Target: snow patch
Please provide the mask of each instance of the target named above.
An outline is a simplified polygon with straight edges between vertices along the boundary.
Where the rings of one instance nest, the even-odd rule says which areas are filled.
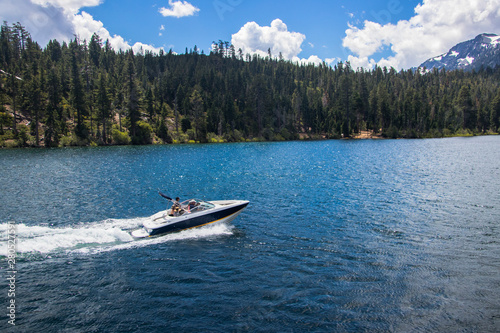
[[[496,45],[500,43],[500,36],[485,36],[485,37],[490,39],[490,40],[489,44],[492,45]]]
[[[490,45],[492,45],[496,47],[499,43],[500,45],[500,36],[493,36],[495,37],[490,37],[491,40]]]

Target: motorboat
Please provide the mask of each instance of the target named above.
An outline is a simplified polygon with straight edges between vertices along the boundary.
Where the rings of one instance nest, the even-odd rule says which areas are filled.
[[[142,238],[194,228],[216,223],[228,223],[235,219],[246,207],[250,201],[242,200],[228,200],[206,201],[198,199],[190,199],[179,203],[159,191],[161,196],[172,202],[170,207],[153,215],[143,222],[143,228],[134,231],[130,234],[136,238]]]

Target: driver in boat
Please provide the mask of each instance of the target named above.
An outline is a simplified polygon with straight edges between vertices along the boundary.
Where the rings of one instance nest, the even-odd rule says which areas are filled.
[[[172,216],[178,216],[182,214],[183,210],[179,202],[180,198],[178,197],[176,197],[175,201],[174,201],[169,215]]]
[[[196,207],[199,206],[199,203],[195,202],[197,201],[191,200],[188,205],[187,207],[187,211],[190,212],[192,211],[190,210]]]

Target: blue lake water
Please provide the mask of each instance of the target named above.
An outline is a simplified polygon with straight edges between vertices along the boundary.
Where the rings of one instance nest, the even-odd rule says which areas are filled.
[[[87,148],[0,150],[0,262],[3,274],[0,286],[0,330],[15,332],[425,332],[499,332],[500,323],[500,136],[419,140],[395,140],[331,141]],[[135,242],[129,235],[149,215],[165,208],[166,202],[157,193],[158,188],[172,197],[210,199],[243,199],[251,201],[246,210],[229,225],[215,225]],[[10,302],[7,261],[9,224],[16,224],[17,248],[15,291],[15,327],[10,326],[6,308]]]

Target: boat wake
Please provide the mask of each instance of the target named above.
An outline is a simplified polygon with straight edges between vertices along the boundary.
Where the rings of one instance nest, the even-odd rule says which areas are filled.
[[[131,236],[130,232],[141,227],[145,218],[136,218],[132,219],[112,219],[91,223],[79,224],[60,228],[51,226],[40,225],[30,226],[22,223],[16,224],[16,254],[21,258],[39,254],[43,257],[64,253],[85,253],[92,254],[116,250],[148,246],[154,244],[187,239],[197,239],[232,234],[233,226],[225,224],[218,224],[187,230],[177,233],[156,237],[147,238],[136,240]],[[0,223],[0,257],[7,257],[9,241],[9,223]]]

